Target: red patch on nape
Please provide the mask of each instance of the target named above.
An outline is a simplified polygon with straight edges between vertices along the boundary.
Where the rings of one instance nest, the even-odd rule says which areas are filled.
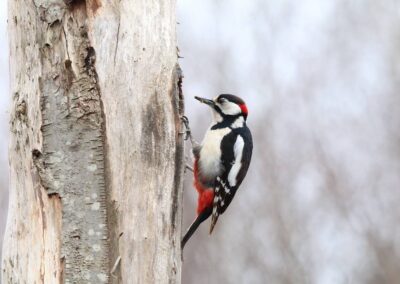
[[[243,114],[245,114],[246,117],[248,114],[248,110],[246,104],[241,104],[239,105]]]

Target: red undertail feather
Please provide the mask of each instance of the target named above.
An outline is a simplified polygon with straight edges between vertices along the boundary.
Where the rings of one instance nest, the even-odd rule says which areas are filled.
[[[198,201],[197,214],[199,214],[209,207],[212,207],[213,203],[214,193],[214,191],[210,189],[208,189],[206,190],[200,194],[199,193]]]
[[[194,186],[196,189],[199,195],[198,197],[198,201],[197,214],[199,214],[208,207],[212,207],[213,204],[214,192],[212,188],[205,188],[199,180],[198,173],[198,160],[196,159],[194,163]]]
[[[196,159],[194,163],[193,171],[194,173],[194,185],[199,194],[201,194],[207,188],[204,188],[199,180],[198,173],[199,173],[198,168],[198,159]]]

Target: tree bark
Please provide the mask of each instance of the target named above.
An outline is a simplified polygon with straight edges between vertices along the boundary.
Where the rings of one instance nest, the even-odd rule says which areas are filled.
[[[181,235],[181,207],[184,161],[181,116],[183,112],[183,98],[180,86],[182,77],[177,62],[175,0],[147,1],[109,0],[9,0],[10,67],[13,102],[11,114],[10,167],[10,201],[6,232],[3,246],[2,281],[7,283],[180,283],[181,267],[180,239]]]

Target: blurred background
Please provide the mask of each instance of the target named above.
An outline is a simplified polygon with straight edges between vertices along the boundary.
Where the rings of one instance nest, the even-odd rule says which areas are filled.
[[[201,1],[179,0],[178,5],[178,43],[183,57],[180,61],[185,76],[184,85],[187,111],[196,139],[201,140],[210,120],[209,110],[193,99],[194,95],[213,97],[221,93],[232,93],[240,96],[247,102],[249,110],[248,124],[253,133],[255,147],[249,173],[227,211],[220,219],[212,235],[208,235],[209,221],[203,224],[184,249],[183,283],[320,283],[327,284],[350,283],[400,283],[400,2],[389,0],[378,1],[368,0],[305,0]],[[188,227],[195,217],[196,197],[188,174],[185,190],[184,227]]]
[[[185,79],[186,112],[197,141],[201,139],[210,122],[210,111],[192,98],[197,95],[211,98],[221,93],[231,93],[241,96],[247,103],[249,110],[248,124],[252,131],[255,145],[252,163],[248,174],[230,207],[220,219],[212,235],[208,235],[209,220],[203,224],[187,245],[184,252],[183,283],[317,283],[327,284],[350,283],[400,283],[400,11],[400,2],[396,0],[324,0],[282,1],[264,0],[243,1],[237,0],[178,0],[178,42]],[[5,1],[0,1],[0,8],[0,166],[0,237],[3,233],[6,213],[8,176],[7,163],[8,108],[9,104]],[[197,198],[188,172],[185,190],[183,227],[187,228],[194,218]]]

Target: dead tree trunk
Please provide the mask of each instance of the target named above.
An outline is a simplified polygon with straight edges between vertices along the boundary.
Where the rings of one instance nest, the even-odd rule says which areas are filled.
[[[124,0],[9,0],[10,67],[13,102],[11,114],[10,169],[10,205],[2,259],[2,279],[4,283],[179,283],[181,271],[180,247],[181,225],[181,194],[184,163],[180,116],[183,112],[182,95],[180,89],[181,78],[177,62],[175,25],[175,0],[128,1]],[[121,260],[112,276],[110,271],[119,256]]]

